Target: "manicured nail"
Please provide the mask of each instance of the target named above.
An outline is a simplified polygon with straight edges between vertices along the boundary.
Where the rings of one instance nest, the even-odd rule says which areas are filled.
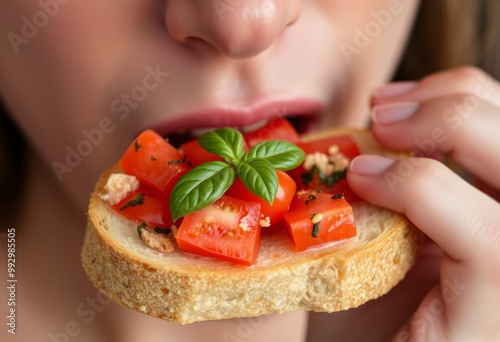
[[[380,87],[374,92],[373,97],[378,98],[386,98],[395,96],[403,94],[411,90],[416,86],[417,82],[408,81],[406,82],[396,82],[385,85]]]
[[[363,156],[358,156],[353,159],[350,164],[350,170],[355,174],[364,176],[368,176],[377,175],[381,174],[387,170],[392,166],[395,161],[392,159],[374,155],[361,155]]]
[[[411,117],[416,111],[418,109],[419,103],[415,102],[401,102],[395,103],[381,104],[374,106],[371,113],[372,119],[375,124],[383,126],[393,124],[407,119]]]

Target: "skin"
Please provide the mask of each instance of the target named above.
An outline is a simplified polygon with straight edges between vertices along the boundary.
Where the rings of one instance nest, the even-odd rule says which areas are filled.
[[[364,156],[354,161],[347,177],[353,189],[367,199],[405,214],[434,241],[424,248],[419,263],[402,284],[385,297],[354,310],[336,314],[310,314],[308,333],[306,312],[264,317],[242,338],[242,321],[235,320],[180,326],[152,318],[115,305],[97,294],[82,271],[79,259],[88,195],[98,175],[118,158],[139,130],[160,124],[174,131],[191,127],[188,113],[212,106],[237,109],[241,126],[258,120],[248,110],[261,98],[313,98],[319,109],[317,126],[338,125],[365,127],[369,118],[368,102],[375,90],[372,131],[378,140],[394,148],[414,149],[438,127],[443,130],[428,154],[446,152],[496,190],[500,185],[494,171],[499,169],[498,140],[493,128],[499,125],[498,84],[476,69],[458,69],[431,76],[415,85],[379,86],[390,80],[417,9],[417,1],[396,2],[387,0],[327,1],[266,0],[238,1],[72,1],[59,5],[58,11],[28,40],[13,39],[12,33],[22,35],[23,24],[42,9],[37,1],[0,1],[0,30],[5,38],[0,43],[0,91],[13,117],[36,148],[29,155],[30,169],[22,216],[12,224],[18,231],[18,319],[28,323],[18,326],[18,340],[64,340],[63,333],[74,341],[135,341],[146,336],[149,341],[164,340],[166,336],[179,341],[220,341],[232,334],[247,341],[275,340],[302,341],[307,336],[311,341],[341,340],[386,340],[391,336],[398,340],[489,340],[500,335],[495,308],[500,307],[499,233],[494,228],[500,220],[498,202],[456,177],[438,162],[422,157],[400,176],[403,162]],[[76,166],[63,173],[54,168],[54,162],[64,164],[69,151],[87,138],[81,130],[89,132],[99,128],[105,133]],[[391,10],[387,24],[353,55],[340,48],[354,42],[356,33],[375,21],[373,14]],[[440,119],[452,103],[466,100],[466,94],[477,100],[460,125],[458,118]],[[131,90],[140,85],[148,87],[145,98],[137,103],[130,99]],[[145,83],[149,68],[160,70],[155,87],[151,77]],[[277,106],[268,112],[287,114],[286,106]],[[235,118],[217,118],[210,125],[221,125]],[[458,281],[454,301],[449,296],[453,282]],[[396,182],[387,182],[390,171],[399,175]],[[487,84],[489,90],[477,92],[478,84]],[[393,108],[399,102],[412,102],[405,107]],[[129,110],[117,110],[116,100]],[[432,310],[443,294],[438,311]]]
[[[384,158],[369,156],[353,160],[350,168],[349,181],[354,190],[360,192],[367,200],[403,213],[441,247],[443,254],[440,260],[440,282],[428,292],[412,319],[408,321],[396,337],[402,340],[407,337],[417,341],[442,340],[458,341],[479,340],[496,340],[500,338],[500,318],[494,312],[500,301],[499,281],[500,277],[500,234],[497,228],[500,221],[499,182],[494,172],[499,169],[500,151],[494,147],[499,143],[494,129],[500,124],[498,93],[500,89],[498,82],[490,78],[483,72],[474,68],[465,67],[429,76],[418,83],[409,91],[387,98],[383,96],[375,99],[373,134],[384,144],[399,149],[417,149],[422,156],[440,153],[447,153],[476,177],[476,183],[484,192],[478,190],[451,172],[441,163],[432,159],[419,159],[396,161]],[[382,121],[391,105],[409,102],[417,103],[412,114],[401,120]],[[399,177],[396,181],[387,181],[395,175]]]

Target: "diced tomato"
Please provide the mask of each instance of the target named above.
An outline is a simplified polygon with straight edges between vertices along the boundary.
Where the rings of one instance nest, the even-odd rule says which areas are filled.
[[[168,196],[145,186],[141,185],[139,189],[130,193],[121,201],[118,204],[112,205],[112,209],[128,219],[140,223],[146,223],[149,227],[169,228],[173,223],[170,211]]]
[[[176,238],[180,251],[213,257],[244,265],[254,264],[257,257],[260,245],[260,233],[261,229],[259,224],[260,204],[247,202],[224,195],[212,204],[194,213],[185,216],[179,229]]]
[[[255,202],[260,204],[261,208],[261,218],[269,218],[270,224],[275,224],[279,222],[283,219],[284,214],[288,212],[291,202],[294,197],[296,190],[296,185],[293,179],[286,173],[280,170],[276,170],[277,172],[279,184],[277,193],[274,201],[272,205],[258,196],[252,193],[243,183],[239,177],[237,178],[235,182],[226,192],[227,195],[250,202]]]
[[[294,143],[300,142],[300,136],[292,125],[288,120],[281,118],[274,118],[269,121],[266,125],[252,132],[244,133],[244,138],[249,148],[250,148],[259,143],[270,140],[285,140]]]
[[[334,194],[343,194],[349,203],[353,203],[362,199],[359,196],[351,190],[347,183],[345,176],[340,179],[331,186],[322,181],[317,173],[312,174],[304,169],[302,164],[295,169],[290,171],[289,173],[295,181],[298,189],[307,189],[318,190]],[[336,144],[339,148],[339,151],[345,155],[350,160],[360,154],[359,148],[356,143],[351,137],[346,135],[347,136],[338,136],[307,142],[302,142],[297,144],[307,154],[319,152],[328,154],[329,147]]]
[[[320,152],[327,153],[330,146],[335,145],[339,146],[339,151],[343,153],[347,158],[352,159],[361,153],[358,147],[356,142],[351,137],[347,135],[341,136],[335,136],[317,140],[297,143],[298,146],[304,150],[306,154],[311,153],[318,151]]]
[[[181,149],[186,157],[186,160],[192,164],[192,166],[197,166],[210,161],[224,160],[222,157],[207,151],[200,146],[197,139],[181,145]]]
[[[146,130],[137,137],[127,150],[119,162],[119,166],[123,169],[125,173],[136,176],[141,183],[163,192],[168,192],[169,188],[173,188],[173,184],[185,173],[190,169],[180,153],[161,136],[151,130]]]
[[[309,247],[328,242],[346,239],[356,236],[356,229],[352,209],[348,202],[343,198],[333,198],[331,194],[323,193],[318,193],[314,191],[304,191],[298,193],[292,202],[290,210],[284,217],[284,221],[288,228],[297,251],[303,251]]]

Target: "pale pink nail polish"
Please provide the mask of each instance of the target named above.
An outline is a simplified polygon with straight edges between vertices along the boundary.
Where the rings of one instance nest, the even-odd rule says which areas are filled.
[[[393,103],[381,104],[374,106],[371,113],[372,119],[375,124],[382,126],[394,124],[405,120],[409,118],[414,115],[417,110],[419,106],[419,102],[399,102]]]
[[[395,96],[403,94],[410,91],[416,86],[417,82],[408,81],[406,82],[396,82],[385,85],[380,87],[375,91],[373,96],[376,98],[386,98]]]
[[[358,175],[367,176],[377,175],[381,174],[390,168],[394,164],[395,160],[389,158],[373,155],[362,155],[353,159],[350,164],[350,168],[351,172]]]

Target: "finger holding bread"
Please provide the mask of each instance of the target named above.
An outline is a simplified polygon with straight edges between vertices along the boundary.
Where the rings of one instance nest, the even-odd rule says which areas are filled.
[[[500,165],[500,154],[496,148],[500,143],[498,132],[500,125],[500,105],[498,101],[500,88],[495,81],[487,80],[485,74],[469,69],[460,69],[453,71],[448,71],[423,80],[407,93],[385,99],[381,102],[375,104],[372,110],[373,123],[372,131],[377,140],[387,146],[397,149],[414,150],[418,155],[442,159],[444,154],[450,157],[461,167],[497,189],[500,189],[500,181],[497,175]],[[443,90],[437,92],[435,88]]]
[[[496,255],[498,246],[492,243],[500,238],[500,233],[493,228],[500,220],[498,203],[476,189],[449,170],[443,164],[431,159],[423,158],[413,158],[398,160],[378,156],[364,155],[356,158],[352,161],[348,177],[349,185],[368,201],[404,214],[427,235],[440,244],[446,253],[456,260],[462,261],[467,260],[483,259],[487,260]],[[450,203],[455,204],[450,209]]]
[[[476,67],[470,66],[463,66],[455,68],[444,70],[427,76],[418,81],[408,81],[391,83],[378,88],[373,94],[371,101],[372,106],[386,103],[415,101],[420,102],[426,101],[434,98],[443,97],[456,94],[475,94],[479,99],[490,102],[494,106],[500,107],[500,98],[497,96],[493,96],[493,92],[497,91],[500,86],[498,81],[489,76],[486,72]]]
[[[413,105],[411,108],[404,104],[385,104],[374,108],[374,115],[379,117],[372,126],[372,131],[375,137],[383,144],[397,149],[412,150],[421,156],[443,159],[445,153],[461,166],[480,178],[489,181],[491,185],[500,188],[500,182],[495,171],[500,169],[500,153],[493,148],[500,145],[500,138],[496,129],[500,126],[500,108],[495,107],[489,103],[466,95],[456,95],[431,100]],[[406,114],[408,110],[412,110],[411,117],[399,117],[400,121],[386,121],[388,116]]]
[[[430,292],[409,324],[406,331],[413,340],[459,340],[467,336],[484,336],[484,340],[491,340],[491,333],[500,323],[496,313],[500,303],[499,287],[500,281],[500,205],[494,200],[476,189],[446,168],[443,164],[431,159],[419,158],[395,160],[377,156],[359,156],[352,161],[348,175],[348,181],[353,190],[369,201],[405,214],[415,225],[441,246],[445,253],[441,263],[441,283],[434,291]],[[434,319],[421,325],[422,316],[438,303],[440,308],[433,317]],[[452,299],[450,295],[450,284],[454,284],[456,291]]]

